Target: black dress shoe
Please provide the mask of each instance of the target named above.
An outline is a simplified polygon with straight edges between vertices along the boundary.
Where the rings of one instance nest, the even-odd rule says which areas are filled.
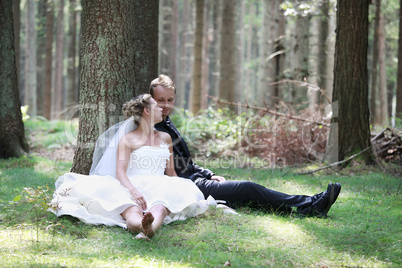
[[[326,217],[328,212],[333,204],[334,204],[339,195],[341,188],[341,184],[339,183],[329,183],[326,191],[320,193],[313,196],[312,199],[312,205],[306,208],[300,209],[299,212],[302,216],[311,216]]]
[[[313,206],[318,213],[318,214],[326,217],[328,212],[337,199],[340,193],[341,189],[341,184],[339,183],[332,184],[331,182],[328,186],[327,193],[325,196],[328,196],[328,200],[318,200],[316,204],[313,204]]]

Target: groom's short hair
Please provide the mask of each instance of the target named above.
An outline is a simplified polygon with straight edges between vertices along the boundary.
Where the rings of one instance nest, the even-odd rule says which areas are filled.
[[[168,88],[174,90],[174,94],[176,95],[176,87],[174,83],[170,77],[166,75],[162,74],[160,74],[159,77],[151,81],[149,92],[152,96],[154,96],[153,92],[154,88],[160,85],[166,88]]]

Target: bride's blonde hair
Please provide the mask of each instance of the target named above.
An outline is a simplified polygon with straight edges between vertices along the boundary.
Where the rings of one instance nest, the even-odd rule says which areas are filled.
[[[150,107],[150,101],[152,97],[150,94],[142,94],[138,96],[123,104],[123,112],[125,119],[126,119],[132,116],[134,117],[134,122],[138,125],[140,122],[144,108],[149,107]]]

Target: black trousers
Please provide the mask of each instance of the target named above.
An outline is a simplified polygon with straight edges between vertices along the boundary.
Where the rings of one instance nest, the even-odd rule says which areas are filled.
[[[314,198],[312,196],[302,195],[290,195],[269,189],[256,183],[248,181],[228,181],[220,182],[203,178],[199,178],[195,182],[198,187],[206,198],[210,195],[216,200],[223,200],[227,202],[226,205],[233,208],[244,206],[249,206],[249,207],[288,212],[292,210],[291,207],[304,208],[311,206]]]

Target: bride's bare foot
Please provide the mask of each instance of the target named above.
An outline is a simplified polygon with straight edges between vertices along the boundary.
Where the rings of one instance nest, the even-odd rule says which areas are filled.
[[[148,238],[152,238],[154,236],[155,232],[153,229],[152,224],[154,220],[154,218],[151,212],[146,212],[143,217],[142,220],[142,224],[143,232]]]

